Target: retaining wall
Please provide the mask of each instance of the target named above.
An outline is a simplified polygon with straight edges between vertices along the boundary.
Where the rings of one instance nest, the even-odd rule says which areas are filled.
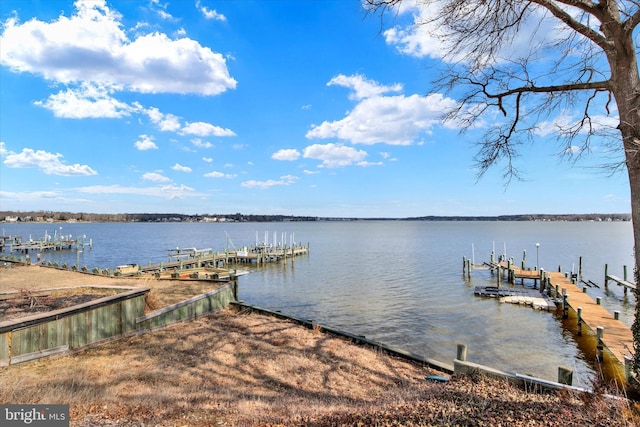
[[[67,308],[4,322],[0,322],[0,367],[56,354],[75,352],[99,344],[165,326],[174,323],[191,319],[222,309],[235,299],[237,294],[236,285],[232,282],[218,289],[161,309],[145,315],[145,300],[150,288],[136,288],[117,294]]]

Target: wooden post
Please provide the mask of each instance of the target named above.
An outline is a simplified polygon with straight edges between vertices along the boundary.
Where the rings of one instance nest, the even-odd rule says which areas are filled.
[[[625,264],[623,267],[623,278],[626,283],[627,280],[627,267]],[[627,295],[627,287],[625,286],[623,286],[623,289],[624,295]]]
[[[596,356],[598,361],[601,362],[603,361],[603,352],[604,348],[602,338],[603,340],[604,328],[605,327],[599,326],[598,326],[596,331],[597,347],[597,352]]]
[[[583,286],[582,291],[583,289],[583,293],[587,293],[587,287],[585,286]]]
[[[560,295],[559,286],[557,283],[555,286],[555,298],[558,298]]]
[[[597,297],[596,299],[596,303],[597,305],[601,305],[601,297]]]
[[[502,266],[498,265],[497,270],[497,287],[499,287],[501,282],[501,267]]]
[[[495,260],[495,254],[493,250],[491,251],[490,262],[492,264],[494,264]]]
[[[606,291],[608,288],[608,264],[605,264],[604,281],[604,287]]]
[[[632,370],[633,364],[633,358],[629,356],[625,355],[624,357],[625,377],[626,381],[628,382],[631,377]]]
[[[523,250],[523,257],[521,265],[521,269],[524,270],[525,270],[526,262],[526,250]]]
[[[544,282],[544,289],[547,293],[547,295],[551,296],[551,277],[545,277]]]
[[[567,293],[566,288],[562,288],[562,303],[563,315],[563,319],[567,319],[568,317],[568,297]]]
[[[577,334],[578,336],[582,336],[582,322],[583,324],[582,315],[582,307],[578,307],[577,310]]]
[[[579,268],[578,275],[580,281],[582,278],[582,256],[580,256],[579,259]]]
[[[469,281],[471,278],[471,260],[469,259],[467,259],[467,274]]]
[[[466,258],[464,255],[463,257],[462,270],[463,276],[465,275],[466,271]]]
[[[458,344],[457,347],[457,354],[456,359],[460,361],[466,361],[467,359],[467,346],[463,344]]]
[[[559,367],[558,370],[558,383],[571,386],[572,385],[573,375],[573,371],[571,368],[565,367]]]
[[[614,311],[614,318],[615,320],[619,320],[620,315],[620,311],[616,311],[618,310]]]
[[[544,269],[541,268],[540,271],[540,291],[542,294],[545,290],[546,281]]]
[[[509,283],[513,283],[513,278],[511,275],[511,274],[513,271],[513,259],[509,258],[509,261],[507,261],[507,282]]]

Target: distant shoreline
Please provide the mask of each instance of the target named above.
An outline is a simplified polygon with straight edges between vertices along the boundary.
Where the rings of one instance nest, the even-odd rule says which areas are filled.
[[[118,214],[82,213],[31,211],[27,212],[15,211],[0,211],[0,223],[41,223],[106,222],[204,222],[278,222],[349,221],[564,221],[590,221],[594,222],[631,221],[631,213],[605,214],[601,213],[583,214],[528,214],[485,216],[427,216],[398,218],[380,217],[361,218],[355,217],[332,217],[281,215],[233,214],[197,214],[193,215],[169,213],[140,213]]]

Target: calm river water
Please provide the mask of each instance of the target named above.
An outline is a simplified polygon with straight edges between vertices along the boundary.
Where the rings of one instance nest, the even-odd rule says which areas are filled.
[[[474,297],[473,286],[495,283],[488,271],[474,271],[471,283],[462,274],[462,257],[473,258],[477,264],[489,260],[491,251],[513,257],[519,266],[525,250],[527,267],[540,266],[546,270],[578,271],[579,259],[583,259],[582,278],[598,283],[602,289],[590,288],[589,294],[603,297],[602,305],[611,312],[619,309],[623,323],[632,325],[635,300],[614,285],[606,292],[602,287],[605,263],[611,273],[622,277],[624,264],[632,275],[633,258],[632,226],[630,222],[505,222],[338,221],[332,222],[250,223],[161,223],[1,224],[4,234],[41,239],[45,234],[84,235],[94,243],[92,250],[45,253],[44,259],[105,268],[128,263],[148,264],[167,261],[167,249],[195,247],[223,251],[227,245],[237,248],[263,241],[310,244],[310,254],[285,263],[252,268],[252,273],[239,279],[239,297],[243,301],[360,335],[450,364],[455,357],[457,343],[467,344],[469,360],[512,372],[528,374],[555,381],[558,366],[574,367],[574,385],[588,386],[594,375],[570,333],[565,332],[555,314]]]

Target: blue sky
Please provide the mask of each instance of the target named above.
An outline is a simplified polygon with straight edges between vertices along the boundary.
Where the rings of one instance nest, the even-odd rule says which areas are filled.
[[[490,119],[461,135],[455,124],[442,122],[441,113],[458,102],[444,94],[432,93],[431,83],[442,64],[440,45],[410,26],[417,11],[405,9],[381,28],[380,16],[367,15],[357,0],[292,1],[275,0],[14,1],[0,1],[0,209],[114,213],[148,212],[277,214],[346,217],[403,217],[433,215],[494,215],[528,213],[630,213],[630,198],[626,171],[611,176],[596,167],[611,161],[611,153],[594,143],[590,155],[574,163],[559,160],[563,149],[550,132],[541,131],[531,144],[523,144],[517,163],[525,179],[505,185],[500,164],[478,180],[474,164],[476,145]],[[525,32],[519,42],[529,43]]]

